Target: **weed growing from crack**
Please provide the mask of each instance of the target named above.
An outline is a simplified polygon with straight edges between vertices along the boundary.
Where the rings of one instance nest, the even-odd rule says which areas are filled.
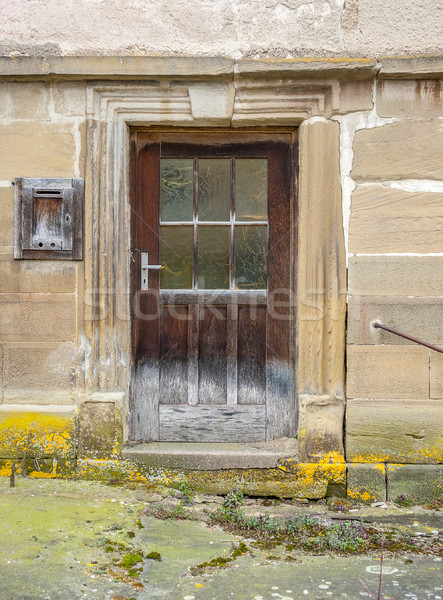
[[[398,506],[405,507],[411,507],[413,504],[414,503],[410,501],[402,494],[400,494],[397,498],[392,501]]]
[[[240,521],[244,519],[244,514],[242,509],[243,501],[244,496],[242,491],[236,488],[226,495],[222,506],[219,510],[221,515],[226,521],[234,523]]]
[[[245,516],[243,508],[243,493],[236,488],[226,496],[222,507],[209,515],[210,522],[219,524],[227,530],[239,535],[245,534],[256,539],[256,544],[268,550],[284,543],[288,551],[296,550],[316,553],[325,552],[333,552],[343,554],[362,553],[373,551],[379,551],[382,546],[387,550],[395,552],[416,552],[442,555],[442,547],[437,543],[420,540],[396,530],[379,531],[373,526],[358,520],[341,520],[337,523],[323,520],[306,515],[298,515],[290,519],[284,520],[273,518],[267,513],[257,516]]]
[[[194,486],[190,485],[184,481],[180,481],[178,484],[178,489],[181,494],[183,500],[186,505],[192,505],[195,492]]]

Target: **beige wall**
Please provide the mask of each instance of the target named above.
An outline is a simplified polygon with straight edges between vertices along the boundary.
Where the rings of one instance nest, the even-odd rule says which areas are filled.
[[[348,317],[346,450],[349,461],[436,462],[442,459],[441,426],[443,416],[442,365],[441,354],[372,327],[371,323],[378,321],[443,348],[443,170],[441,156],[443,145],[443,101],[441,81],[380,79],[376,84],[375,103],[372,116],[350,117],[347,143],[353,159],[344,200],[349,210],[349,266],[348,273],[349,295]]]
[[[54,261],[15,261],[13,257],[14,227],[14,198],[13,183],[14,177],[65,177],[82,176],[84,172],[81,148],[84,143],[85,100],[85,85],[36,82],[4,82],[0,82],[1,113],[0,162],[0,352],[2,357],[1,396],[3,404],[71,404],[76,402],[78,371],[79,314],[77,310],[77,280],[82,277],[83,266],[82,262]]]
[[[318,339],[300,359],[307,388],[299,387],[306,413],[300,422],[321,439],[329,439],[329,450],[340,449],[342,413],[346,402],[346,459],[357,462],[441,462],[441,435],[438,424],[443,412],[443,362],[438,354],[373,329],[370,324],[376,319],[443,347],[443,202],[441,61],[437,58],[420,60],[319,62],[218,61],[120,62],[62,62],[9,60],[1,64],[11,77],[0,82],[0,390],[3,407],[46,405],[60,406],[60,414],[82,402],[84,415],[110,413],[118,421],[114,408],[124,398],[128,359],[114,351],[122,337],[118,316],[85,324],[85,286],[92,288],[112,271],[104,256],[114,247],[108,213],[95,204],[100,198],[112,215],[110,189],[117,199],[121,191],[103,180],[103,169],[118,163],[126,148],[106,146],[125,119],[184,125],[270,125],[301,126],[301,194],[312,202],[304,205],[303,221],[311,224],[299,235],[305,254],[323,255],[323,263],[310,261],[300,279],[309,292],[315,284],[321,289],[330,318],[299,325],[306,342]],[[13,257],[13,177],[86,177],[85,261],[15,261]],[[348,290],[347,361],[347,393],[343,398],[342,321],[341,304]],[[312,227],[321,222],[326,234],[312,242]],[[97,226],[110,230],[106,243],[97,237]],[[340,283],[347,253],[348,289]],[[156,111],[149,113],[145,105],[152,96]],[[139,80],[135,84],[122,81],[133,73]],[[155,83],[155,68],[159,71],[163,87]],[[113,360],[116,366],[110,376],[106,369]],[[326,160],[332,167],[321,175]],[[335,225],[337,217],[343,225],[339,232]],[[90,10],[103,10],[97,1]],[[98,76],[103,83],[86,81]],[[124,272],[126,256],[118,268]]]
[[[436,54],[442,51],[443,15],[440,0],[286,0],[252,1],[238,0],[151,0],[35,0],[31,2],[3,2],[0,7],[0,53],[6,55],[12,52],[34,55],[75,54],[147,54],[166,55],[288,58],[302,56],[362,56]]]

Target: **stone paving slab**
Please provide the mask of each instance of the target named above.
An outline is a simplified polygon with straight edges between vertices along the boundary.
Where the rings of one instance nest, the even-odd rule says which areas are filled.
[[[0,600],[252,600],[351,599],[376,597],[380,567],[380,555],[351,556],[327,555],[315,556],[289,550],[282,545],[266,551],[249,540],[226,532],[205,522],[207,511],[220,507],[221,497],[194,494],[189,510],[194,520],[158,519],[146,514],[147,509],[161,506],[182,510],[186,495],[174,489],[136,484],[110,485],[95,482],[16,478],[16,488],[10,489],[8,478],[0,478]],[[247,514],[265,513],[284,518],[299,513],[322,519],[359,519],[383,526],[395,526],[416,535],[434,536],[440,541],[443,530],[442,511],[413,507],[399,507],[385,502],[378,506],[353,508],[346,514],[334,512],[323,502],[285,503],[274,500],[245,498],[244,509]],[[384,556],[381,600],[443,600],[442,558],[438,555]],[[220,559],[233,556],[244,541],[247,546],[224,568]],[[201,568],[197,566],[214,560],[217,566]],[[122,564],[129,559],[135,561],[132,569]]]

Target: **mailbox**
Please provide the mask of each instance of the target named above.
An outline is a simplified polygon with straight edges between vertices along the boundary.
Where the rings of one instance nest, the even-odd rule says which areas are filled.
[[[15,178],[15,234],[14,257],[18,259],[67,259],[78,260],[82,259],[83,211],[84,185],[84,179],[49,179]]]

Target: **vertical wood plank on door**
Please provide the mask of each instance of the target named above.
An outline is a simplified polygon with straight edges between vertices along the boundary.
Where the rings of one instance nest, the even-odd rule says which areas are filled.
[[[160,145],[155,135],[148,144],[134,144],[134,150],[137,154],[137,166],[130,174],[136,179],[132,188],[136,198],[133,207],[136,221],[133,242],[134,246],[134,266],[132,282],[132,318],[138,323],[133,333],[133,342],[135,358],[133,384],[131,388],[130,417],[131,439],[138,441],[159,440],[159,343],[160,301],[158,289],[159,273],[151,271],[149,279],[150,287],[149,291],[140,291],[141,252],[148,252],[151,263],[158,263],[159,255],[158,230],[159,216],[159,205],[158,201]]]
[[[238,404],[264,404],[266,399],[266,307],[244,306],[239,308],[238,331]]]
[[[199,357],[198,361],[199,373],[199,404],[211,404],[222,405],[227,403],[227,359],[226,355],[227,345],[227,307],[211,306],[209,307],[200,307],[199,344]]]
[[[296,434],[295,392],[292,388],[292,382],[290,362],[291,314],[292,293],[291,288],[291,222],[291,157],[289,147],[275,143],[274,150],[269,158],[268,186],[269,243],[268,248],[268,297],[266,379],[266,439],[275,439],[283,437],[292,437]]]
[[[159,396],[160,404],[178,404],[187,402],[188,386],[188,311],[186,306],[163,306],[160,324],[160,373]]]
[[[188,307],[188,385],[188,404],[195,407],[198,403],[198,378],[199,380],[198,369],[199,337],[199,308],[198,304],[189,304]]]
[[[227,311],[227,405],[236,405],[238,401],[237,397],[238,373],[237,363],[238,341],[238,304],[234,301],[228,304]]]

